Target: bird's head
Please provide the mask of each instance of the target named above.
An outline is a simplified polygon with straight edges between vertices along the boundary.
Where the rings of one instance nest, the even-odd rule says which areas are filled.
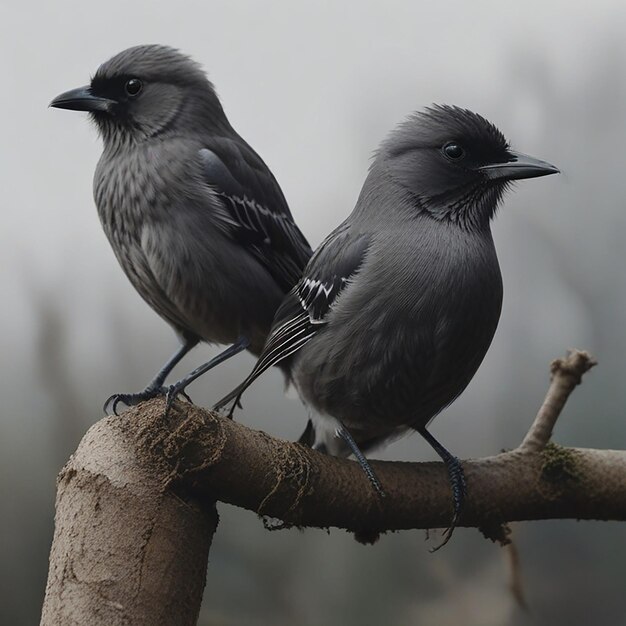
[[[463,108],[436,105],[412,116],[394,130],[384,142],[379,153],[390,176],[412,194],[421,208],[437,219],[447,219],[468,227],[480,227],[488,224],[496,209],[499,201],[511,181],[558,173],[559,169],[548,163],[513,151],[504,136],[496,127],[481,116]]]
[[[121,137],[137,141],[167,132],[175,132],[189,125],[196,132],[228,123],[212,85],[199,65],[176,49],[159,45],[143,45],[124,50],[100,66],[89,85],[60,94],[50,103],[50,107],[90,112],[105,141],[119,141]]]

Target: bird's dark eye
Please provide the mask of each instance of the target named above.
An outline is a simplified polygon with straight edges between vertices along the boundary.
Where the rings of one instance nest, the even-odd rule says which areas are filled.
[[[138,95],[142,88],[142,81],[136,78],[131,78],[126,82],[125,86],[125,90],[128,95],[132,97]]]
[[[448,159],[453,161],[457,161],[461,159],[465,156],[465,151],[462,146],[457,143],[453,142],[448,142],[443,146],[442,150],[444,154]]]

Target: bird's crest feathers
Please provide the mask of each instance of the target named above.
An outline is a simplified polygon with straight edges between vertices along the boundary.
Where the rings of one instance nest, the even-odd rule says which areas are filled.
[[[160,77],[166,76],[170,82],[199,82],[208,80],[206,74],[199,63],[175,48],[158,44],[150,44],[131,47],[115,55],[99,67],[92,79],[92,87],[97,87],[101,83],[117,76],[138,76],[145,79],[149,79],[155,76]]]
[[[492,123],[482,116],[467,109],[455,106],[434,104],[421,111],[412,113],[392,131],[382,145],[380,150],[394,155],[416,147],[439,147],[445,142],[451,140],[463,140],[473,143],[481,143],[491,145],[495,150],[508,151],[509,143],[499,129]]]

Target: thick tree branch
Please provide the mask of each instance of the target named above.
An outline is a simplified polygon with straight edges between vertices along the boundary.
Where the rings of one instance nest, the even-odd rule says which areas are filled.
[[[355,462],[330,458],[293,443],[281,441],[204,411],[189,407],[185,420],[173,435],[172,459],[178,460],[171,478],[176,488],[245,508],[295,526],[336,527],[358,532],[440,527],[445,527],[451,518],[451,500],[446,471],[441,463],[406,463],[373,461],[373,465],[388,497],[379,499]],[[460,526],[481,526],[509,521],[558,518],[601,519],[626,519],[626,451],[565,448],[552,444],[540,453],[529,453],[518,449],[492,457],[464,462],[469,494]],[[159,414],[162,407],[158,402],[152,409]]]
[[[46,593],[41,622],[42,626],[113,626],[146,625],[191,626],[196,623],[203,592],[209,548],[218,520],[213,502],[192,502],[163,487],[170,468],[162,463],[153,463],[136,448],[137,428],[144,424],[121,417],[104,419],[90,429],[58,477],[55,528]]]
[[[354,461],[331,458],[294,443],[282,441],[185,402],[179,402],[166,418],[163,400],[154,400],[129,410],[121,416],[105,418],[91,428],[61,474],[58,487],[56,526],[42,625],[55,624],[193,624],[199,607],[209,545],[216,523],[213,503],[217,500],[246,508],[284,525],[345,528],[366,539],[386,530],[445,527],[451,519],[451,500],[446,471],[441,463],[372,462],[388,497],[379,498]],[[575,352],[552,365],[552,382],[545,402],[521,447],[495,456],[464,462],[469,494],[460,525],[492,529],[507,521],[559,518],[626,520],[626,451],[565,448],[548,442],[556,420],[569,394],[594,362],[588,354]]]

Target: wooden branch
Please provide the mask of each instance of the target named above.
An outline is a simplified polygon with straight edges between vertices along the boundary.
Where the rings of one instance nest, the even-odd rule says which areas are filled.
[[[552,436],[552,432],[558,418],[569,396],[577,385],[581,383],[583,374],[597,364],[591,355],[584,351],[573,350],[564,358],[555,359],[550,365],[551,377],[551,384],[544,401],[532,425],[518,449],[528,452],[537,452],[545,448]]]
[[[162,463],[152,463],[155,455],[143,454],[138,444],[148,435],[137,430],[146,422],[131,422],[127,415],[117,418],[105,418],[90,429],[58,477],[55,528],[46,593],[41,620],[41,626],[113,626],[144,625],[193,626],[197,620],[203,592],[209,549],[218,520],[214,504],[208,501],[188,501],[173,491],[164,489],[170,467]]]
[[[274,521],[274,528],[286,525],[345,528],[364,540],[387,530],[446,527],[451,518],[451,496],[446,471],[441,463],[371,462],[388,496],[381,500],[355,462],[328,457],[295,443],[282,441],[185,402],[178,402],[166,418],[163,400],[157,399],[138,406],[117,417],[107,417],[92,427],[61,474],[58,486],[56,525],[42,625],[81,624],[114,626],[132,623],[194,625],[200,601],[209,546],[217,521],[213,503],[217,500],[244,507]],[[469,487],[466,506],[460,525],[491,530],[508,521],[557,518],[626,520],[626,451],[566,448],[547,442],[568,396],[594,362],[586,353],[574,352],[552,366],[552,381],[546,400],[520,448],[487,458],[463,462]]]
[[[278,440],[202,410],[188,407],[185,420],[174,435],[177,464],[172,473],[172,484],[203,497],[217,499],[296,526],[337,527],[365,534],[399,529],[446,527],[452,517],[451,497],[446,470],[441,463],[371,462],[388,496],[379,499],[356,462],[327,457],[296,444]],[[468,498],[460,526],[486,526],[511,521],[561,518],[626,520],[626,451],[566,448],[551,444],[539,453],[515,450],[492,457],[464,462],[468,486]],[[162,404],[154,403],[154,417],[162,413]],[[200,433],[211,433],[206,439]]]

